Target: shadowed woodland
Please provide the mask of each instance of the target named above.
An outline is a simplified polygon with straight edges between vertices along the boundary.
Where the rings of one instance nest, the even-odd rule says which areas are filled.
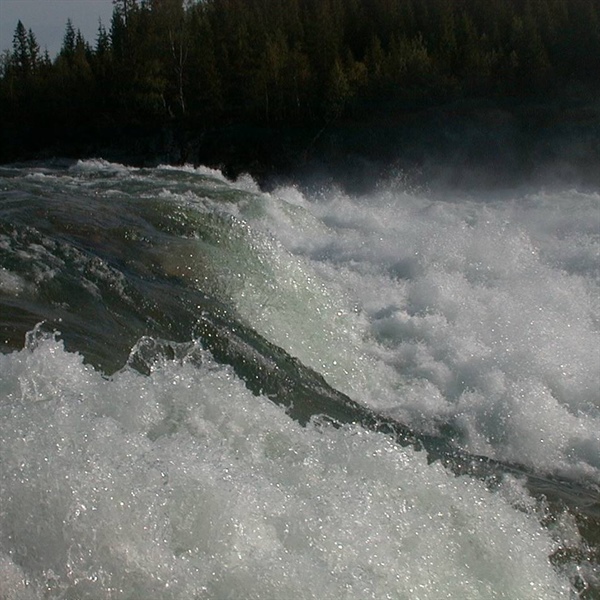
[[[400,115],[407,111],[457,101],[485,100],[504,103],[553,98],[568,103],[574,98],[596,97],[600,87],[600,9],[596,0],[200,0],[115,0],[111,24],[99,23],[96,39],[88,42],[68,21],[60,54],[53,58],[40,48],[34,32],[18,22],[12,46],[0,58],[0,107],[3,124],[0,151],[2,161],[29,156],[41,149],[109,139],[133,131],[186,130],[196,134],[233,125],[256,127],[308,127],[318,131],[332,122],[360,122],[373,114]]]

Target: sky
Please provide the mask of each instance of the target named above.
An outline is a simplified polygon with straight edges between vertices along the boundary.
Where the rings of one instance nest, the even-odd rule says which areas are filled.
[[[93,45],[96,41],[98,26],[100,17],[107,30],[109,28],[113,5],[111,0],[0,0],[0,52],[6,49],[12,49],[12,42],[15,29],[20,19],[27,30],[32,29],[43,52],[46,47],[50,55],[53,59],[60,49],[65,31],[65,27],[68,17],[72,20],[75,30],[80,29],[85,39]]]

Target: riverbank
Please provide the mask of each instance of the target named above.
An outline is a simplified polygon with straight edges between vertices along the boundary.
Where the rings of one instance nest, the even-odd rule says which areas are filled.
[[[62,135],[36,138],[32,131],[5,133],[1,156],[4,163],[57,157],[86,158],[99,156],[132,166],[154,166],[160,163],[204,165],[221,169],[231,178],[248,172],[266,188],[283,181],[322,185],[332,181],[357,192],[379,180],[401,180],[410,185],[444,189],[502,189],[525,183],[555,184],[587,188],[600,186],[600,101],[590,95],[574,100],[533,101],[521,102],[483,100],[455,102],[436,106],[387,106],[380,103],[360,112],[370,116],[356,119],[352,117],[300,126],[291,124],[267,126],[250,123],[218,123],[210,126],[181,121],[158,125],[109,127],[92,130],[64,131]]]

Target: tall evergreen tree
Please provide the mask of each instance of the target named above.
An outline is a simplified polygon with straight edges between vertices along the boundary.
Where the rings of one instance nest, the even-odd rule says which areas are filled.
[[[22,22],[19,19],[14,33],[13,42],[13,63],[17,73],[21,76],[25,76],[31,73],[33,69],[32,58],[30,48],[30,40],[26,29]]]
[[[29,58],[31,71],[35,71],[41,63],[40,47],[38,43],[35,35],[31,29],[28,30],[27,39],[28,52]]]
[[[72,22],[69,17],[66,24],[65,33],[63,39],[63,43],[60,52],[61,55],[71,61],[75,53],[76,41],[76,33]]]

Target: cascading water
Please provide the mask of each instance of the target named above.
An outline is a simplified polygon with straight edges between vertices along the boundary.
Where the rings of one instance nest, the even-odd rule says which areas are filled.
[[[353,197],[334,189],[310,196],[290,187],[263,194],[249,177],[231,183],[218,172],[202,168],[135,169],[100,161],[0,168],[0,329],[4,354],[0,355],[0,597],[5,598],[477,598],[595,598],[599,590],[600,385],[599,194],[574,190],[517,192],[501,197],[447,197],[385,185],[367,196]],[[470,455],[491,459],[467,466]]]

